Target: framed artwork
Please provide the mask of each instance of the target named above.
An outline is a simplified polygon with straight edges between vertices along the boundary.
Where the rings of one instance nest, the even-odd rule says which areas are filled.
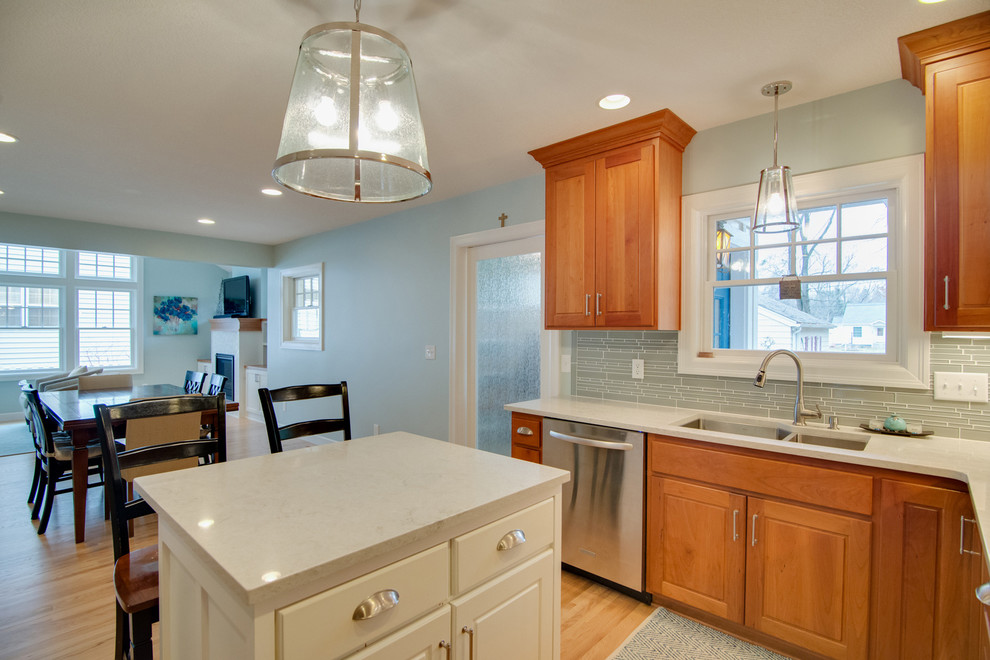
[[[198,298],[194,297],[170,296],[154,296],[153,301],[154,305],[153,335],[180,335],[189,334],[194,335],[198,334],[197,310]]]

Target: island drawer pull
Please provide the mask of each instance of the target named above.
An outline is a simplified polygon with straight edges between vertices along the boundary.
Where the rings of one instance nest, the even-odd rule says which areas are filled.
[[[523,436],[533,436],[534,434],[533,430],[525,426],[521,426],[516,429],[516,434]]]
[[[375,593],[360,603],[354,611],[352,619],[357,621],[370,619],[396,606],[399,601],[399,594],[396,590],[386,589]]]
[[[518,528],[505,534],[498,542],[496,548],[497,551],[506,551],[526,542],[526,538],[524,532]]]
[[[444,640],[440,640],[438,647],[444,649],[446,653],[446,658],[449,660],[451,656],[451,644]]]

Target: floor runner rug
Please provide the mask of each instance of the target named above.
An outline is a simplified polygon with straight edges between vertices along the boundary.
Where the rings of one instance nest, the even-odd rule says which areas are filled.
[[[787,660],[787,656],[780,655],[762,647],[743,641],[704,625],[677,615],[664,608],[660,607],[638,628],[608,660],[698,660],[704,658],[735,660]]]

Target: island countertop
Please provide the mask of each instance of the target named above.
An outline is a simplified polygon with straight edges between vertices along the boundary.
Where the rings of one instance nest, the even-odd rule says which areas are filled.
[[[431,538],[470,530],[504,505],[524,505],[548,497],[570,477],[567,472],[408,433],[398,432],[137,478],[134,487],[221,582],[252,604],[349,571],[409,546],[429,542]]]

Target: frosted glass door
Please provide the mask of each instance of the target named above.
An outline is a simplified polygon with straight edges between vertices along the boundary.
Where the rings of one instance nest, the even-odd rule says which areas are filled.
[[[476,448],[506,455],[510,455],[511,431],[510,413],[503,408],[508,403],[539,398],[542,318],[541,297],[542,285],[541,252],[484,258],[480,252],[476,264],[474,315]]]

